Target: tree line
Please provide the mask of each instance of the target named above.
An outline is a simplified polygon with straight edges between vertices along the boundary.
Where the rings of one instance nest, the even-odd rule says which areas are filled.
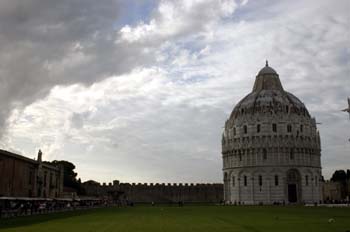
[[[82,186],[81,179],[76,177],[79,175],[75,171],[76,166],[72,163],[68,161],[60,160],[61,161],[55,160],[54,161],[48,162],[49,161],[44,161],[44,163],[55,166],[63,166],[64,172],[64,179],[63,183],[64,187],[75,189],[78,195],[84,195],[85,193],[85,191],[83,187]]]

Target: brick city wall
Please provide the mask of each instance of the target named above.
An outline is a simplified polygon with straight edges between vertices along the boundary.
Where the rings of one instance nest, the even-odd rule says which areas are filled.
[[[151,184],[120,183],[116,181],[107,185],[105,184],[102,185],[93,181],[87,181],[83,185],[87,195],[100,197],[103,196],[117,196],[118,198],[140,203],[154,202],[157,203],[169,203],[182,201],[192,203],[217,203],[223,201],[223,184],[162,184],[156,183],[158,184],[149,183]]]

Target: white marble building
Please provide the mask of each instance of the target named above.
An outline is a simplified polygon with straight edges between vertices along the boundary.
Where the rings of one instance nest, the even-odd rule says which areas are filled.
[[[242,99],[235,107],[226,123],[222,139],[222,149],[224,184],[224,197],[226,202],[246,204],[303,203],[314,203],[322,200],[320,149],[320,138],[316,126],[315,118],[311,117],[305,106],[298,98],[284,90],[280,81],[279,76],[266,62],[266,65],[257,75],[252,92]]]

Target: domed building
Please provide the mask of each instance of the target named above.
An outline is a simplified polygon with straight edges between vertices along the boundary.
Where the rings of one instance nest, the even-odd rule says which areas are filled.
[[[266,61],[266,66],[262,68],[256,77],[253,90],[236,105],[225,125],[222,140],[222,149],[224,184],[224,198],[226,202],[241,204],[257,204],[292,203],[296,204],[305,203],[314,203],[322,200],[320,149],[320,139],[315,118],[311,117],[304,104],[296,97],[283,89],[279,76],[275,70],[268,66]]]

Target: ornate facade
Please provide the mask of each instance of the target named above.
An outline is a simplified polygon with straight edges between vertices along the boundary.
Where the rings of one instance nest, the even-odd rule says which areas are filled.
[[[226,202],[245,204],[304,203],[314,203],[322,200],[320,150],[320,139],[315,118],[311,117],[304,104],[296,97],[283,89],[279,76],[266,62],[266,66],[257,74],[252,92],[242,99],[235,107],[225,125],[222,140],[222,149],[224,184],[224,198]]]

